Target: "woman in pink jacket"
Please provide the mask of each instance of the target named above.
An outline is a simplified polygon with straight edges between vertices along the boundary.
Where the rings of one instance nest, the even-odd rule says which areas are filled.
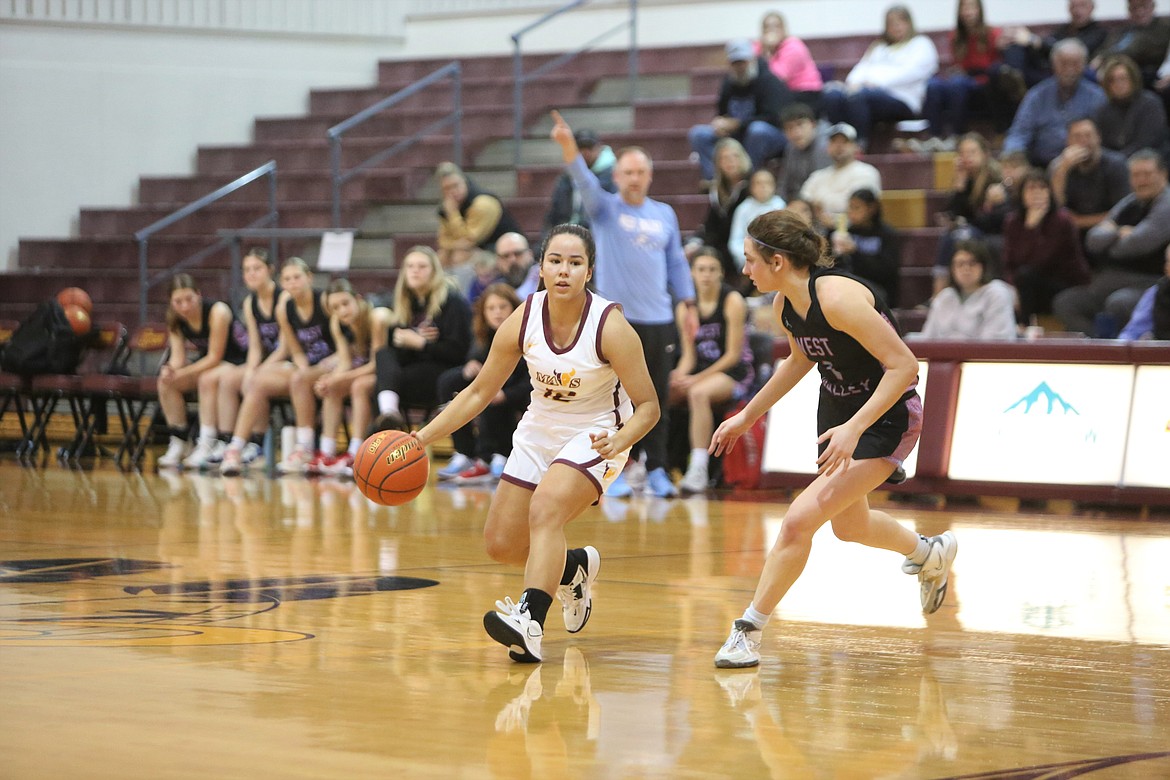
[[[766,59],[772,73],[793,91],[799,101],[805,103],[818,113],[823,81],[822,77],[804,41],[788,34],[785,20],[779,12],[771,11],[762,18],[760,39],[756,46],[758,54]]]

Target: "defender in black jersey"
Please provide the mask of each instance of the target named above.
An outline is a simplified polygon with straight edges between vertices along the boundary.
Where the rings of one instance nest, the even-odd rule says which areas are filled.
[[[775,312],[787,332],[791,351],[762,389],[740,412],[720,425],[712,437],[711,449],[716,455],[727,449],[816,364],[822,378],[818,414],[818,476],[791,504],[751,602],[716,656],[715,665],[724,669],[757,666],[762,630],[780,601],[804,569],[814,533],[828,520],[838,538],[904,554],[903,571],[920,576],[922,610],[929,615],[941,606],[958,544],[950,531],[929,540],[902,526],[886,513],[869,508],[868,494],[900,471],[900,465],[917,442],[923,410],[917,392],[917,360],[896,331],[891,312],[862,280],[832,268],[825,239],[797,214],[774,210],[751,221],[745,241],[745,271],[760,291],[776,291]]]

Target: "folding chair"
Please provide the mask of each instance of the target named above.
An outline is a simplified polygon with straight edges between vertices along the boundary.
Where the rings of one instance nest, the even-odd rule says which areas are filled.
[[[27,381],[22,377],[16,374],[0,371],[0,423],[11,407],[15,412],[20,426],[21,434],[20,442],[24,442],[28,435],[28,423],[25,414],[23,395],[27,390]],[[8,343],[19,326],[19,322],[12,320],[0,320],[0,353]]]
[[[169,341],[167,327],[162,323],[153,322],[140,325],[132,334],[115,367],[119,374],[105,377],[100,390],[115,404],[123,430],[123,436],[115,455],[115,460],[121,468],[138,468],[149,440],[149,430],[141,431],[141,421],[158,405],[157,378],[158,367],[167,359]],[[92,382],[95,386],[99,381],[95,378]],[[129,373],[138,370],[137,374]]]
[[[61,401],[67,402],[74,424],[74,437],[70,444],[61,448],[59,454],[63,457],[70,457],[76,448],[84,423],[78,401],[84,377],[89,374],[97,374],[110,369],[109,363],[119,347],[124,327],[118,322],[97,323],[92,341],[87,347],[81,363],[75,374],[50,374],[33,376],[28,382],[27,395],[32,406],[33,420],[17,453],[20,457],[30,459],[42,448],[47,452],[49,446],[47,433],[49,425]]]
[[[108,402],[113,400],[113,395],[109,391],[109,378],[113,372],[122,370],[121,361],[128,347],[127,330],[120,322],[99,323],[99,348],[111,350],[111,357],[107,367],[100,373],[91,373],[83,375],[77,389],[69,398],[74,417],[78,420],[77,435],[64,454],[69,458],[76,461],[93,447],[98,456],[104,452],[100,446],[94,446],[99,423],[105,422],[108,409]]]

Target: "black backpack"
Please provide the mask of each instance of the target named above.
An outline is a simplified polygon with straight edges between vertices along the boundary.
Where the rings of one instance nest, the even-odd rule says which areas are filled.
[[[80,363],[85,348],[89,342],[89,336],[81,337],[74,333],[62,306],[53,299],[39,305],[33,313],[21,323],[4,350],[0,364],[4,371],[25,376],[48,374],[69,374],[74,372]]]

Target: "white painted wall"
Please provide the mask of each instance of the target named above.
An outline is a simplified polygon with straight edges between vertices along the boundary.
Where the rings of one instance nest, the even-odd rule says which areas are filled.
[[[438,3],[425,0],[381,0],[411,10],[403,39],[283,36],[153,27],[137,28],[0,19],[0,268],[15,268],[18,237],[63,237],[75,234],[78,209],[83,206],[125,206],[135,203],[137,176],[191,174],[197,146],[248,143],[254,116],[303,114],[311,87],[362,86],[374,82],[378,59],[510,53],[510,34],[541,14],[530,9],[503,11],[486,0]],[[754,32],[762,13],[774,7],[786,13],[792,33],[805,37],[876,33],[888,3],[865,0],[642,0],[638,36],[643,47],[716,42]],[[574,47],[625,19],[626,4],[598,2],[559,19],[525,39],[526,51],[555,51]],[[984,0],[988,19],[1000,25],[1066,19],[1065,0]],[[953,25],[955,3],[944,0],[908,0],[920,30],[942,29]],[[1125,15],[1125,0],[1097,0],[1098,18],[1119,18]],[[605,41],[604,48],[624,48],[629,37],[623,32]]]

